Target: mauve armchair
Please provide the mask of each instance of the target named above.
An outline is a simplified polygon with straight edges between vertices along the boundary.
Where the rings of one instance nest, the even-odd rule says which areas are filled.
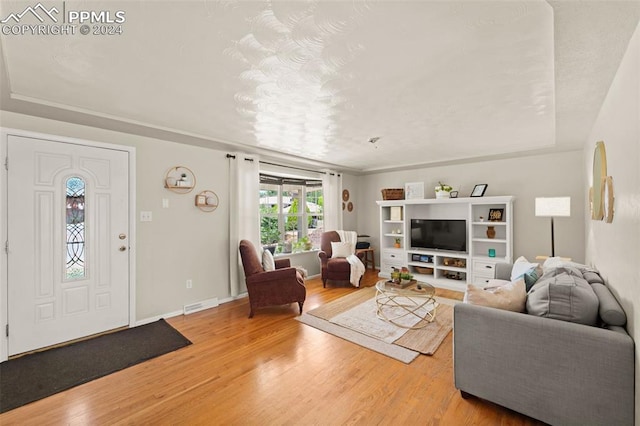
[[[256,309],[262,307],[289,304],[297,301],[301,315],[306,295],[306,291],[303,278],[296,268],[290,267],[290,259],[277,259],[275,263],[276,269],[272,271],[265,271],[259,258],[254,245],[249,240],[241,240],[239,248],[245,275],[250,305],[249,319],[253,317]]]
[[[332,249],[331,242],[341,242],[339,234],[335,231],[328,231],[321,234],[321,250],[318,254],[321,264],[321,276],[323,284],[325,288],[327,280],[344,281],[350,281],[350,265],[346,258],[332,258]]]

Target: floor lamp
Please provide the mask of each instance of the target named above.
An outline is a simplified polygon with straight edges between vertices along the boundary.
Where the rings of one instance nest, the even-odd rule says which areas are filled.
[[[555,257],[554,228],[554,217],[570,217],[570,197],[541,197],[539,198],[535,198],[535,216],[540,217],[551,217],[551,257]]]

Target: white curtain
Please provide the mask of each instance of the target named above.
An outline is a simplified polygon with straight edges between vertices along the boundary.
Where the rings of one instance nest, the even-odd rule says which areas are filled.
[[[322,180],[323,184],[324,210],[324,231],[341,230],[343,226],[342,209],[341,210],[342,177],[337,172],[327,171],[324,175]]]
[[[243,239],[251,241],[256,248],[260,247],[259,191],[259,159],[257,155],[250,155],[242,153],[233,153],[229,158],[230,205],[229,224],[230,237],[229,241],[230,263],[229,267],[230,275],[230,295],[234,297],[245,291],[246,287],[239,250],[239,242]]]

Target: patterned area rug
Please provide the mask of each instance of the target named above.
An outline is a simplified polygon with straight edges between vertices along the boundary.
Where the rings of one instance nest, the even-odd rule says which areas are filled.
[[[339,299],[317,308],[298,317],[299,321],[406,363],[413,361],[419,354],[432,355],[452,329],[453,310],[451,306],[458,301],[437,297],[436,319],[422,328],[413,330],[409,330],[392,325],[376,316],[375,301],[375,287],[361,289]]]

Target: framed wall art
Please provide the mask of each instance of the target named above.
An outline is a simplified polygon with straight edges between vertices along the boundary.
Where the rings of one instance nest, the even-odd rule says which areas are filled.
[[[504,208],[491,208],[489,211],[489,221],[498,222],[502,222],[503,220],[504,212]]]
[[[405,183],[405,199],[424,199],[424,182],[414,182],[412,183]]]

